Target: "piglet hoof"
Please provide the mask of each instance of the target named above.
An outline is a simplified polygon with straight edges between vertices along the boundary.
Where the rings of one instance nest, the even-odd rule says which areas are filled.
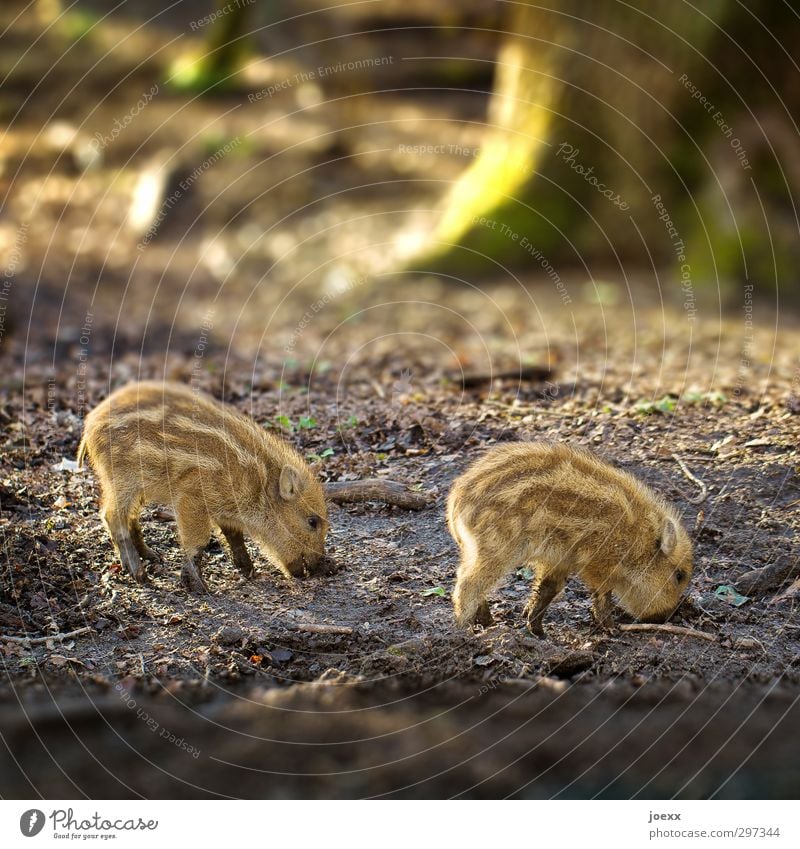
[[[257,572],[254,566],[251,564],[249,568],[237,567],[240,575],[243,581],[250,581],[254,580],[257,576]]]
[[[533,635],[540,638],[544,636],[543,621],[543,611],[537,611],[530,605],[526,605],[525,610],[527,629]]]
[[[210,594],[210,591],[197,565],[188,559],[183,564],[181,568],[181,584],[190,592],[202,594]]]
[[[144,547],[140,553],[141,557],[149,562],[163,564],[164,560],[162,555],[149,547]]]
[[[243,580],[251,580],[255,578],[257,574],[255,567],[252,561],[249,557],[245,558],[238,558],[234,558],[234,565],[241,576]]]
[[[117,549],[121,564],[131,577],[139,584],[145,583],[147,579],[145,567],[140,558],[132,542],[128,539],[123,538],[117,542]]]
[[[527,627],[529,632],[533,635],[540,638],[544,636],[544,632],[543,625],[541,621],[529,618],[527,621]]]
[[[479,606],[475,614],[473,621],[475,625],[480,625],[486,628],[492,626],[494,622],[488,603],[489,602],[483,601]]]
[[[127,560],[124,564],[129,574],[134,581],[139,584],[147,584],[148,578],[145,566],[137,556],[135,560],[131,558]]]

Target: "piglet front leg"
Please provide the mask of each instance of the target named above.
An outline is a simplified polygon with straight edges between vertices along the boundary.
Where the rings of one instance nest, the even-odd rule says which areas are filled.
[[[119,556],[120,562],[137,583],[144,583],[147,579],[145,567],[140,558],[134,541],[131,537],[128,523],[124,516],[124,511],[118,507],[115,502],[106,502],[101,511],[101,516]]]
[[[175,505],[179,537],[183,549],[187,556],[181,568],[181,584],[191,592],[204,593],[210,592],[202,574],[202,551],[211,536],[212,523],[201,499],[194,496],[191,491]]]
[[[601,629],[610,632],[615,630],[615,626],[612,613],[613,608],[612,601],[612,596],[610,592],[597,591],[593,593],[593,603],[592,610],[593,616],[596,622]]]
[[[209,594],[211,593],[202,575],[202,551],[197,551],[194,555],[186,559],[181,567],[181,584],[191,592]]]
[[[240,531],[223,528],[221,530],[226,541],[230,556],[234,564],[239,571],[245,578],[249,579],[255,577],[255,569],[244,542],[244,534]]]

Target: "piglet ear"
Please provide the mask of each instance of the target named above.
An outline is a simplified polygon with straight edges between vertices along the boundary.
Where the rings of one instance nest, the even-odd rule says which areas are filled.
[[[282,499],[289,501],[293,500],[299,496],[301,488],[301,480],[298,471],[293,467],[289,465],[285,465],[281,471],[279,481],[279,493]]]
[[[677,526],[673,519],[669,517],[665,519],[660,544],[660,548],[663,554],[667,556],[671,555],[675,549],[677,544]]]

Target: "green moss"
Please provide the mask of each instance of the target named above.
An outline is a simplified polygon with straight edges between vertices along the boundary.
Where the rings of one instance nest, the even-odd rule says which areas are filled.
[[[58,26],[59,31],[70,41],[76,42],[89,35],[91,31],[99,22],[99,16],[82,10],[66,12],[60,19]]]

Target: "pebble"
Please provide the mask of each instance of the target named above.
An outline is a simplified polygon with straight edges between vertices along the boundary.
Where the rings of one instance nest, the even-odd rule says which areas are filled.
[[[223,626],[215,633],[212,639],[216,643],[223,645],[231,645],[242,641],[245,637],[245,633],[243,629],[235,626]]]

